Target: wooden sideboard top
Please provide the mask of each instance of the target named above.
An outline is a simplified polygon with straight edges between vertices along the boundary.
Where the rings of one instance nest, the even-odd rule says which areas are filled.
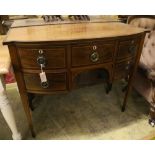
[[[68,24],[48,25],[39,26],[21,27],[15,28],[11,28],[8,34],[3,43],[5,44],[9,44],[11,42],[31,42],[50,41],[61,41],[87,39],[103,38],[110,37],[124,36],[131,35],[139,33],[146,31],[145,30],[141,28],[137,28],[127,24],[115,22],[110,22],[112,23],[84,23]]]

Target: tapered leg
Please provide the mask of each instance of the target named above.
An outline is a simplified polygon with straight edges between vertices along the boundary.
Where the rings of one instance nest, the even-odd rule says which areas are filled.
[[[28,93],[24,92],[22,93],[20,93],[21,98],[23,105],[26,115],[28,121],[29,129],[30,127],[32,137],[35,137],[36,136],[34,130],[32,120],[32,116],[29,105],[30,105],[28,95]]]
[[[12,65],[14,70],[15,76],[17,83],[19,92],[21,97],[22,103],[24,108],[28,123],[29,127],[31,131],[32,136],[35,137],[35,133],[33,128],[32,117],[31,111],[29,105],[30,105],[28,95],[26,88],[25,83],[23,76],[23,74],[20,70],[20,63],[17,56],[18,55],[16,47],[12,45],[13,46],[9,46],[9,51],[13,51],[9,53],[11,54],[10,55],[12,60]]]
[[[21,135],[18,131],[17,129],[15,120],[13,112],[8,100],[5,89],[4,85],[5,87],[5,85],[3,81],[3,77],[1,75],[0,80],[0,109],[4,118],[7,123],[9,127],[12,132],[12,138],[15,140],[19,140],[21,139]]]

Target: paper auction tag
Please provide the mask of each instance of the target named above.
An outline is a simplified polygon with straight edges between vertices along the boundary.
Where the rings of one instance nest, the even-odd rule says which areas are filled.
[[[42,72],[38,75],[40,75],[41,82],[47,82],[46,73],[44,72]]]

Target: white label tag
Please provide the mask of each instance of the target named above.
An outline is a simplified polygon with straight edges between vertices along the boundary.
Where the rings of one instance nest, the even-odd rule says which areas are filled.
[[[44,72],[42,72],[38,75],[40,75],[41,82],[47,82],[46,73]]]

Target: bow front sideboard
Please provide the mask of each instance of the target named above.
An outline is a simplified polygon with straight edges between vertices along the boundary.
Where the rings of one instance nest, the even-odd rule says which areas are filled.
[[[125,92],[124,100],[122,104],[122,111],[124,111],[129,93],[131,89],[133,78],[139,61],[144,40],[146,32],[146,30],[140,28],[136,28],[126,24],[116,22],[102,23],[94,23],[89,22],[85,23],[64,24],[52,25],[45,25],[11,28],[3,43],[8,46],[17,83],[29,125],[32,135],[35,136],[32,123],[31,108],[30,110],[32,96],[35,94],[48,94],[68,92],[76,88],[88,85],[92,82],[93,83],[102,81],[106,83],[106,94],[110,91],[113,83],[115,80],[126,79],[128,83]],[[86,76],[88,80],[84,80]]]

